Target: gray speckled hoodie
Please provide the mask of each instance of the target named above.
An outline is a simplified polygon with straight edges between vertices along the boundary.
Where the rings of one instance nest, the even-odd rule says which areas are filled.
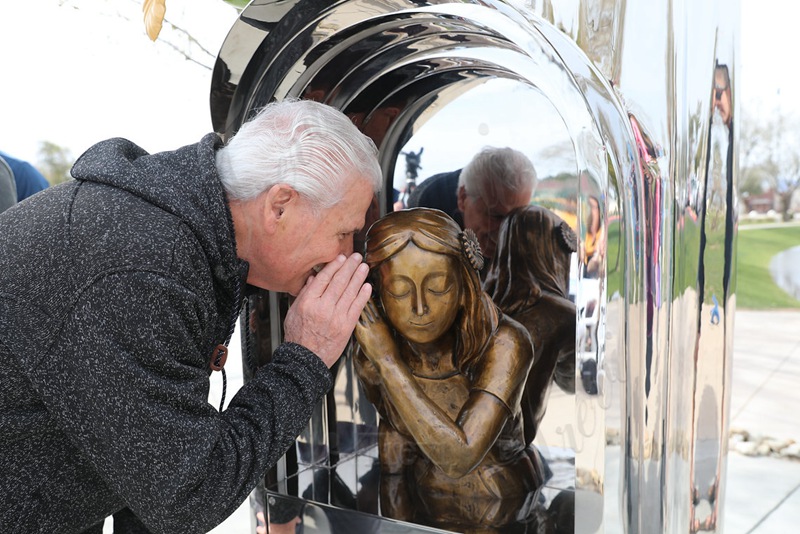
[[[225,342],[239,303],[234,301],[248,265],[237,257],[231,217],[213,164],[219,137],[209,133],[200,143],[151,156],[129,141],[115,138],[95,145],[79,158],[72,171],[75,181],[47,189],[0,215],[0,413],[0,533],[80,532],[120,509],[128,506],[154,533],[206,532],[229,516],[245,499],[262,475],[286,450],[309,419],[312,408],[332,385],[329,370],[314,354],[299,345],[282,344],[272,361],[239,391],[222,414],[208,403],[210,353],[217,344]]]

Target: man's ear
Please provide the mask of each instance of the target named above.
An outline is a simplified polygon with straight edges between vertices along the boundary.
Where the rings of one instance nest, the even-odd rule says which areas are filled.
[[[457,191],[457,204],[458,210],[462,213],[464,213],[466,200],[467,195],[466,190],[464,185],[459,185]]]
[[[268,228],[278,227],[277,226],[285,216],[286,210],[293,206],[298,198],[298,194],[294,189],[287,185],[283,184],[277,184],[264,193],[264,197],[262,207]]]

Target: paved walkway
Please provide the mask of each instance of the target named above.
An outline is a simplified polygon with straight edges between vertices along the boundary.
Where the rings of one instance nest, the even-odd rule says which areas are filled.
[[[733,378],[731,393],[731,449],[729,453],[723,522],[724,534],[766,534],[800,532],[800,460],[791,460],[791,442],[800,447],[800,311],[762,311],[739,310],[735,316]],[[251,530],[247,503],[215,530],[211,534],[248,534]],[[228,399],[241,384],[240,363],[231,358],[228,365]],[[215,375],[212,380],[211,404],[218,405],[220,378]]]
[[[733,436],[729,455],[723,525],[725,534],[768,534],[800,531],[800,460],[787,458],[787,443],[800,444],[800,311],[760,311],[739,310],[735,317],[733,383],[731,394],[731,428]],[[751,450],[736,443],[743,435],[747,435],[757,448]],[[748,456],[737,450],[760,455]]]

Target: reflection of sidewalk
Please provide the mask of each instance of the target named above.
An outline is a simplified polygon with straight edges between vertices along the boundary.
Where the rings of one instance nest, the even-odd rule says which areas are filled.
[[[800,311],[770,311],[766,312],[739,310],[735,317],[733,380],[730,415],[732,431],[745,431],[750,434],[800,442]]]
[[[800,311],[760,311],[738,310],[735,317],[733,379],[730,414],[732,435],[727,474],[724,526],[726,534],[797,532],[800,524],[800,458],[791,459],[800,442]],[[752,446],[739,442],[743,436],[750,436]],[[771,452],[769,448],[780,449],[781,453]],[[749,456],[742,453],[762,455]]]

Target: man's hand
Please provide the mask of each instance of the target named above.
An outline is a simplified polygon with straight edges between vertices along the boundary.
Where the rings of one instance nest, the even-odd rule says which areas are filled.
[[[286,341],[300,344],[318,355],[329,368],[333,365],[343,352],[353,332],[362,310],[369,299],[372,291],[371,285],[365,282],[369,270],[367,265],[363,263],[361,255],[356,253],[347,258],[342,255],[326,265],[318,274],[309,278],[288,311],[284,324]]]

